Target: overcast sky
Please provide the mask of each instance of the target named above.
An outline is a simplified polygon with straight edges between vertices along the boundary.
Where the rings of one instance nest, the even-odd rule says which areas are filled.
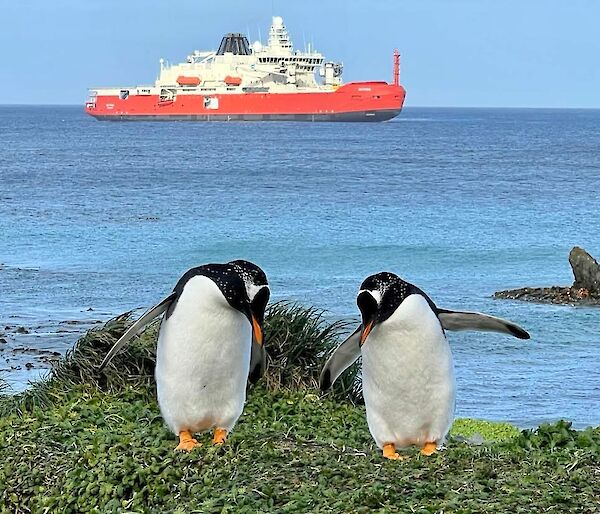
[[[385,79],[391,81],[393,48],[398,46],[402,55],[401,80],[407,90],[406,106],[600,107],[600,0],[297,0],[224,0],[220,2],[197,0],[0,0],[0,103],[51,104],[82,104],[89,86],[122,86],[154,82],[160,57],[179,63],[194,49],[216,49],[223,34],[230,31],[250,32],[251,40],[258,39],[259,29],[265,41],[272,15],[282,15],[297,49],[310,42],[329,59],[344,62],[344,81]]]

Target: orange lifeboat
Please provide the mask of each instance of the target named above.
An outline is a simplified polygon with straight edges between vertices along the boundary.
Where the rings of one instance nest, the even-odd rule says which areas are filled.
[[[243,80],[239,77],[235,77],[227,75],[224,79],[225,84],[229,86],[239,86]]]
[[[200,78],[198,77],[190,77],[181,75],[177,77],[177,83],[182,86],[198,86],[200,83]]]

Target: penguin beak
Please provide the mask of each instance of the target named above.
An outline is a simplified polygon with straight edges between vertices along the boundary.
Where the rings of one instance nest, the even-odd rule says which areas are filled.
[[[261,346],[263,345],[263,331],[261,326],[254,314],[251,314],[251,320],[254,340]]]
[[[270,291],[268,286],[263,286],[256,294],[253,299],[249,304],[248,317],[251,323],[253,332],[253,341],[260,346],[263,346],[264,340],[264,334],[263,330],[265,311],[270,295]]]
[[[359,342],[361,346],[362,346],[370,333],[372,329],[374,324],[374,320],[370,320],[366,325],[363,325],[363,328],[360,337]]]
[[[378,315],[379,306],[378,302],[371,292],[367,291],[361,291],[357,298],[357,304],[362,316],[362,329],[359,341],[361,347],[369,335],[377,319]]]

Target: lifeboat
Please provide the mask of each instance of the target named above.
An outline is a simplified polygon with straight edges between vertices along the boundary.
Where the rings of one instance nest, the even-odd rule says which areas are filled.
[[[224,79],[225,84],[229,86],[238,86],[242,83],[242,79],[239,77],[235,77],[227,75]]]
[[[198,77],[191,77],[181,75],[177,77],[177,83],[181,86],[198,86],[200,83],[200,78]]]

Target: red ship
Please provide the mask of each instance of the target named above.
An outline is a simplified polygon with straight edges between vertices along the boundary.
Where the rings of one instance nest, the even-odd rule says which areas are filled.
[[[295,51],[281,17],[273,17],[267,46],[257,41],[250,46],[247,38],[239,33],[228,33],[222,40],[218,50],[205,52],[194,51],[184,63],[172,65],[160,59],[160,74],[154,85],[91,89],[85,107],[87,113],[99,120],[126,121],[140,120],[221,121],[241,120],[246,121],[384,121],[394,118],[401,112],[406,92],[399,82],[400,60],[398,50],[394,52],[394,79],[392,84],[380,81],[342,83],[343,64],[325,60],[322,54],[308,47],[307,51]]]

